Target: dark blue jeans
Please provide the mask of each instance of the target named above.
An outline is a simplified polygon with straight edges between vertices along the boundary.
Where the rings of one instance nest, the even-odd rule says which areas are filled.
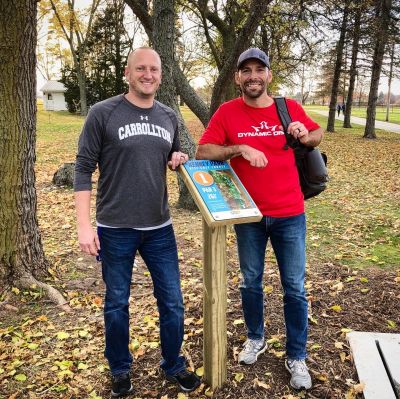
[[[306,225],[305,214],[292,217],[282,218],[264,217],[260,222],[235,225],[240,265],[242,276],[241,291],[243,311],[249,339],[260,339],[264,337],[264,310],[263,277],[266,246],[269,238],[278,264],[283,291],[284,313],[287,340],[286,345],[287,356],[291,359],[306,359],[306,350],[308,319],[308,309],[304,285],[305,273],[305,247]]]
[[[136,252],[139,251],[151,275],[159,313],[160,335],[162,360],[160,365],[167,375],[173,375],[185,368],[185,358],[180,355],[184,329],[184,312],[180,281],[177,250],[173,227],[170,225],[159,229],[142,231],[126,228],[98,228],[101,247],[102,271],[104,281],[106,285],[106,291],[104,311],[106,348],[105,355],[109,363],[111,373],[114,375],[129,371],[132,363],[132,357],[128,349],[129,341],[129,303],[132,268]]]

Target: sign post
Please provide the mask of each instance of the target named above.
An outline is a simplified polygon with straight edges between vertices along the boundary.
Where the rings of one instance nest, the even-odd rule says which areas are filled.
[[[262,215],[238,178],[227,162],[213,161],[194,161],[190,160],[179,168],[182,177],[203,216],[203,285],[204,289],[203,304],[204,335],[203,339],[204,379],[212,389],[219,387],[226,381],[227,344],[226,323],[227,290],[226,269],[226,225],[253,222],[261,220]]]

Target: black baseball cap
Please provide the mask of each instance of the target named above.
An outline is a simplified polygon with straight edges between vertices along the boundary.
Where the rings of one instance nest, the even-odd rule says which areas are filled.
[[[237,62],[237,70],[239,70],[244,62],[250,59],[255,59],[259,61],[264,64],[267,68],[270,68],[269,59],[265,52],[257,48],[249,48],[240,55]]]

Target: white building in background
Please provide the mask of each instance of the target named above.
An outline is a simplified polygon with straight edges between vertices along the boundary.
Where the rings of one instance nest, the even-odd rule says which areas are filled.
[[[56,81],[48,80],[41,89],[43,93],[43,106],[44,110],[49,111],[62,111],[67,110],[67,105],[65,101],[65,97],[64,94],[67,89],[66,88],[63,83]]]

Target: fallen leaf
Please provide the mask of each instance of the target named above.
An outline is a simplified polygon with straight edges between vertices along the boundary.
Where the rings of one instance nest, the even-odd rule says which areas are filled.
[[[341,282],[340,282],[336,284],[331,287],[332,290],[336,290],[339,291],[343,290],[344,284]]]
[[[264,292],[267,294],[271,294],[273,291],[274,290],[273,286],[269,285],[268,285],[264,287]]]
[[[343,349],[343,344],[344,346],[343,342],[337,341],[336,341],[334,345],[335,347],[335,348],[339,349]]]
[[[387,320],[387,324],[389,328],[394,329],[398,326],[397,325],[394,321],[390,320]]]
[[[278,358],[282,358],[286,353],[285,351],[276,351],[272,349],[268,352],[271,353],[274,355]]]
[[[327,376],[324,374],[321,373],[317,375],[316,378],[317,379],[322,382],[326,382],[327,380]]]
[[[81,363],[78,364],[78,370],[85,370],[89,368],[89,366],[84,363],[79,362]]]
[[[64,340],[70,337],[70,334],[66,332],[62,331],[61,331],[57,333],[57,339],[60,340]]]
[[[342,311],[342,307],[339,305],[334,305],[330,307],[330,309],[336,312],[340,312]]]
[[[102,305],[102,298],[97,296],[94,298],[93,299],[93,304],[99,307]]]
[[[15,380],[21,382],[27,381],[26,380],[27,378],[25,374],[16,374],[14,377]]]
[[[234,375],[234,379],[238,382],[242,381],[243,377],[244,379],[244,374],[242,373],[235,373]]]
[[[354,384],[353,388],[356,394],[359,394],[363,392],[365,387],[365,383],[363,382],[360,383],[355,385]]]
[[[355,399],[356,397],[356,393],[355,393],[353,388],[351,388],[347,393],[346,391],[345,398],[346,399]]]
[[[78,333],[81,338],[83,338],[87,337],[89,333],[88,332],[87,330],[80,330],[79,333]]]
[[[254,386],[257,387],[257,386],[265,389],[269,389],[272,387],[263,381],[258,380],[258,378],[256,378],[252,381],[254,382]]]

